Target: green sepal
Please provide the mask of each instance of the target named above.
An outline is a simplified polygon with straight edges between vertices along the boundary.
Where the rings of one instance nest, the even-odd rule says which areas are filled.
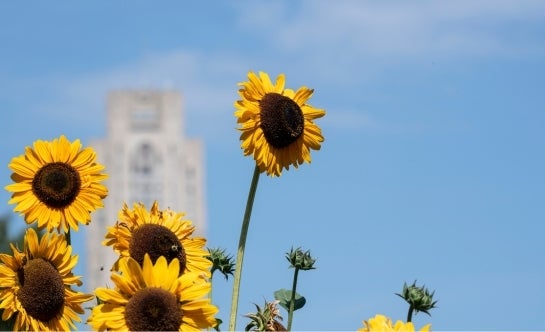
[[[217,331],[220,332],[220,326],[223,321],[219,318],[216,318],[216,324],[213,328]]]

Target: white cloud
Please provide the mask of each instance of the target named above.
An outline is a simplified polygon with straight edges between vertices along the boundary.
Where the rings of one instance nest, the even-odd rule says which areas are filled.
[[[541,20],[545,17],[545,1],[483,0],[431,1],[371,1],[349,0],[332,1],[324,0],[306,0],[298,6],[287,2],[275,3],[248,2],[242,8],[247,14],[241,16],[241,24],[288,51],[295,52],[304,52],[309,49],[316,53],[306,55],[311,57],[320,56],[319,49],[324,54],[336,51],[341,59],[344,52],[351,52],[354,57],[385,56],[396,58],[422,56],[507,56],[526,55],[533,52],[543,53],[544,49],[541,43],[535,43],[525,34],[529,32],[519,28],[529,22]]]
[[[532,23],[545,18],[545,1],[472,0],[407,2],[403,1],[309,0],[298,2],[247,1],[235,3],[239,26],[243,30],[244,45],[257,50],[249,53],[238,45],[227,46],[222,50],[213,52],[178,48],[136,57],[121,65],[105,67],[101,70],[76,76],[66,73],[24,81],[10,80],[6,86],[11,98],[27,98],[28,89],[45,93],[26,102],[24,115],[13,115],[17,122],[33,116],[37,127],[48,118],[56,118],[56,127],[69,128],[84,133],[103,133],[106,92],[120,88],[171,88],[181,91],[191,134],[204,135],[212,139],[220,138],[236,126],[232,118],[233,102],[237,97],[235,84],[245,79],[247,69],[280,70],[288,74],[288,86],[293,87],[304,84],[317,89],[314,97],[316,106],[334,104],[338,91],[350,90],[353,98],[362,98],[357,93],[365,94],[365,85],[380,80],[384,67],[411,62],[438,60],[442,58],[521,56],[532,54],[544,55],[545,44],[535,42],[536,37],[531,35]],[[328,113],[326,124],[337,127],[376,130],[382,127],[366,113],[347,111],[343,113]]]

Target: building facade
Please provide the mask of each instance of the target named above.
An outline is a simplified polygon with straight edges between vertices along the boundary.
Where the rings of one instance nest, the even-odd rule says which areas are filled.
[[[144,203],[148,210],[156,199],[161,209],[170,208],[176,212],[186,212],[186,217],[196,225],[196,235],[204,236],[206,228],[204,180],[204,156],[203,145],[200,140],[186,138],[184,134],[184,124],[181,93],[174,91],[144,90],[121,90],[111,92],[107,99],[107,138],[93,141],[90,145],[97,151],[97,160],[106,166],[105,172],[109,176],[106,182],[109,192],[104,202],[104,208],[96,211],[90,224],[86,229],[87,267],[85,284],[90,291],[98,287],[113,286],[110,280],[110,268],[117,258],[111,247],[105,247],[101,244],[107,231],[107,227],[115,224],[124,202],[132,209],[134,203]]]

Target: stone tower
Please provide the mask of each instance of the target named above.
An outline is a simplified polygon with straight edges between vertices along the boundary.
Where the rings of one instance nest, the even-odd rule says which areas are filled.
[[[143,202],[148,210],[156,199],[161,210],[168,208],[178,212],[186,212],[186,217],[196,225],[196,235],[204,236],[205,232],[204,156],[202,141],[184,137],[182,102],[180,93],[173,91],[149,90],[121,90],[110,92],[107,101],[107,137],[90,143],[97,152],[97,160],[106,166],[105,172],[109,177],[106,182],[109,192],[104,202],[105,207],[95,212],[91,224],[86,228],[87,264],[85,283],[89,291],[97,287],[113,286],[110,280],[110,268],[117,257],[112,248],[101,245],[107,230],[107,226],[114,225],[124,201],[132,210],[134,202]]]

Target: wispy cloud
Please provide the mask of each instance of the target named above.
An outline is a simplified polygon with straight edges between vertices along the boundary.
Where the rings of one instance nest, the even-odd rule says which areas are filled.
[[[529,0],[514,1],[510,0],[464,0],[444,2],[430,1],[420,1],[416,2],[396,1],[379,2],[352,0],[331,1],[323,0],[302,1],[298,7],[287,2],[277,3],[248,2],[244,4],[245,10],[253,14],[241,15],[241,25],[254,30],[279,46],[295,52],[303,52],[309,48],[316,51],[322,46],[322,53],[335,52],[341,53],[349,50],[355,57],[368,56],[410,57],[428,55],[453,57],[462,56],[518,56],[536,52],[544,53],[545,47],[527,37],[534,32],[528,30],[529,22],[542,20],[545,16],[545,3],[541,1]],[[513,48],[514,42],[518,47]]]
[[[313,0],[298,2],[285,2],[247,1],[234,3],[241,38],[247,38],[247,48],[258,48],[260,52],[252,52],[234,45],[212,50],[175,48],[163,51],[140,54],[120,65],[108,65],[92,72],[58,73],[53,76],[9,79],[0,85],[13,103],[25,110],[10,113],[7,123],[21,123],[26,119],[33,117],[36,135],[43,135],[45,129],[40,127],[49,118],[56,119],[55,127],[68,128],[82,134],[99,134],[103,132],[106,95],[111,89],[140,88],[167,88],[182,91],[189,133],[218,140],[237,125],[232,121],[233,102],[237,98],[236,83],[245,79],[246,70],[280,70],[288,74],[288,86],[295,88],[304,84],[316,89],[316,106],[334,104],[339,92],[351,91],[353,98],[364,98],[353,94],[372,82],[379,81],[385,67],[441,59],[541,56],[545,54],[543,39],[532,30],[536,22],[545,18],[545,2],[528,0],[511,1],[503,0],[463,0],[447,2],[427,1],[410,2],[398,1],[379,2],[352,0],[329,1],[325,0]],[[367,113],[349,111],[332,115],[327,124],[336,127],[369,130],[376,130],[382,126]],[[25,100],[31,88],[33,100]],[[9,127],[4,132],[16,130]]]

